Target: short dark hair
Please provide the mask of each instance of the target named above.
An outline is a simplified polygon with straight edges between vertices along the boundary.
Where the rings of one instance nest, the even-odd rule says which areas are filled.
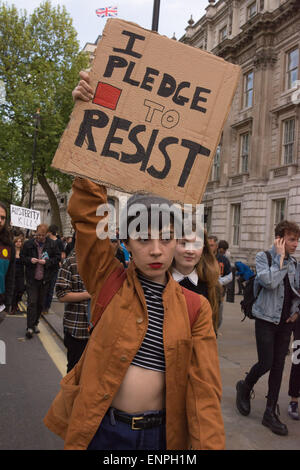
[[[6,205],[0,201],[0,206],[5,212],[6,218],[4,226],[1,232],[1,237],[0,235],[1,240],[5,245],[9,245],[12,241],[12,235],[10,231],[10,228],[8,218],[8,211]]]
[[[214,240],[215,244],[216,243],[218,242],[218,238],[217,237],[213,235],[209,235],[208,238],[209,239]]]
[[[49,226],[48,231],[49,232],[53,235],[56,235],[58,232],[58,226],[53,224]]]
[[[221,249],[219,248],[226,250],[224,251],[228,250],[229,246],[228,242],[225,240],[220,240],[218,244],[218,249]]]
[[[280,238],[284,237],[287,233],[292,233],[299,237],[300,237],[300,227],[294,222],[293,222],[285,220],[279,223],[275,228],[275,237],[280,237]]]

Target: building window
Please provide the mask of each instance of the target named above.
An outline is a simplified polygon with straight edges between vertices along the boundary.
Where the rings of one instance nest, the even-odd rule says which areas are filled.
[[[300,49],[296,48],[287,53],[286,56],[286,89],[290,89],[294,87],[295,83],[298,79],[299,59],[299,50]]]
[[[284,199],[273,200],[274,212],[274,230],[279,223],[285,219],[285,214],[286,200]]]
[[[221,145],[218,145],[215,155],[213,164],[213,168],[212,179],[215,180],[219,180],[220,178],[220,159],[221,149]]]
[[[207,234],[210,234],[211,230],[212,222],[212,207],[205,207],[204,212],[204,219],[205,227]]]
[[[243,90],[244,88],[243,103],[243,108],[245,108],[252,107],[253,103],[253,91],[254,75],[253,71],[250,72],[244,75],[244,85]]]
[[[239,245],[240,236],[240,232],[241,212],[241,204],[232,204],[231,209],[232,207],[232,244],[235,246]]]
[[[247,8],[247,20],[251,19],[252,17],[256,15],[257,11],[257,9],[256,2],[254,2],[250,4]]]
[[[223,27],[219,32],[219,40],[220,42],[226,39],[227,35],[227,26]]]
[[[240,139],[240,173],[247,173],[248,171],[249,154],[250,142],[250,134],[248,133],[244,133],[246,134],[241,134]]]
[[[290,119],[283,121],[283,130],[282,157],[282,161],[284,165],[293,163],[294,158],[293,157],[294,152],[295,130],[295,119],[293,118],[294,119]]]

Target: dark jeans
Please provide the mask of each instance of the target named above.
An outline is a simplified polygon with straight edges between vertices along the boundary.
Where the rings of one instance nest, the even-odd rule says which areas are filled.
[[[258,358],[258,362],[253,366],[247,375],[245,381],[248,386],[252,388],[262,375],[270,371],[268,382],[268,398],[267,405],[270,406],[277,404],[282,380],[282,376],[286,357],[288,351],[293,325],[292,323],[284,323],[279,325],[259,319],[255,319],[255,329]]]
[[[113,413],[114,409],[110,408],[104,417],[94,437],[90,443],[87,450],[166,450],[166,426],[165,424],[148,429],[138,430],[132,430],[130,425],[116,420]],[[149,414],[160,413],[158,412],[152,411],[147,413]],[[133,414],[132,416],[137,416]]]
[[[46,294],[44,306],[44,310],[48,311],[50,309],[54,292],[54,290],[56,282],[58,276],[58,272],[57,270],[54,274],[53,272],[53,276],[51,279],[48,290]]]
[[[83,352],[88,341],[88,339],[79,339],[74,337],[66,331],[64,334],[64,344],[67,349],[67,372],[69,372],[75,365],[79,360]]]
[[[27,292],[27,328],[32,328],[38,324],[43,309],[46,293],[49,287],[49,283],[42,280],[37,280],[33,279],[28,282],[26,286]]]
[[[289,391],[288,393],[290,397],[296,398],[300,398],[300,345],[293,349],[294,357],[299,363],[297,364],[293,362],[291,369],[289,383]],[[293,341],[300,341],[300,318],[294,323],[293,336]]]

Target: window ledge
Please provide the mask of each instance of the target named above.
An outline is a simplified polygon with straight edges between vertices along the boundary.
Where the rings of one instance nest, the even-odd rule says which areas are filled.
[[[248,173],[243,173],[233,176],[232,175],[229,179],[230,183],[230,186],[241,185],[245,184],[247,181],[249,177],[249,173],[247,172]]]
[[[270,179],[272,179],[285,176],[292,176],[295,174],[296,174],[298,166],[297,163],[289,163],[291,164],[284,165],[278,166],[280,167],[275,167],[270,169]]]
[[[217,187],[218,189],[219,183],[220,185],[220,181],[219,179],[217,180],[212,180],[207,183],[206,190],[204,191],[209,192],[215,190]]]

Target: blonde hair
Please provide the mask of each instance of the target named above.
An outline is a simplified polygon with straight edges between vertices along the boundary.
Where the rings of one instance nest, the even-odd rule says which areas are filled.
[[[208,297],[212,310],[213,323],[215,331],[217,331],[218,322],[219,318],[219,306],[220,306],[222,290],[219,282],[219,278],[220,272],[219,265],[215,256],[212,251],[208,242],[208,237],[206,232],[204,232],[204,242],[203,251],[199,261],[195,267],[200,281],[207,283]]]
[[[219,308],[221,300],[222,291],[221,286],[219,282],[219,278],[220,272],[219,265],[216,258],[211,249],[208,241],[208,237],[206,231],[204,233],[204,241],[203,250],[199,261],[195,266],[196,271],[198,275],[199,280],[207,284],[208,300],[211,306],[212,310],[212,315],[213,325],[216,332],[217,330],[219,318]],[[176,263],[175,258],[173,258],[172,267],[175,267]]]

